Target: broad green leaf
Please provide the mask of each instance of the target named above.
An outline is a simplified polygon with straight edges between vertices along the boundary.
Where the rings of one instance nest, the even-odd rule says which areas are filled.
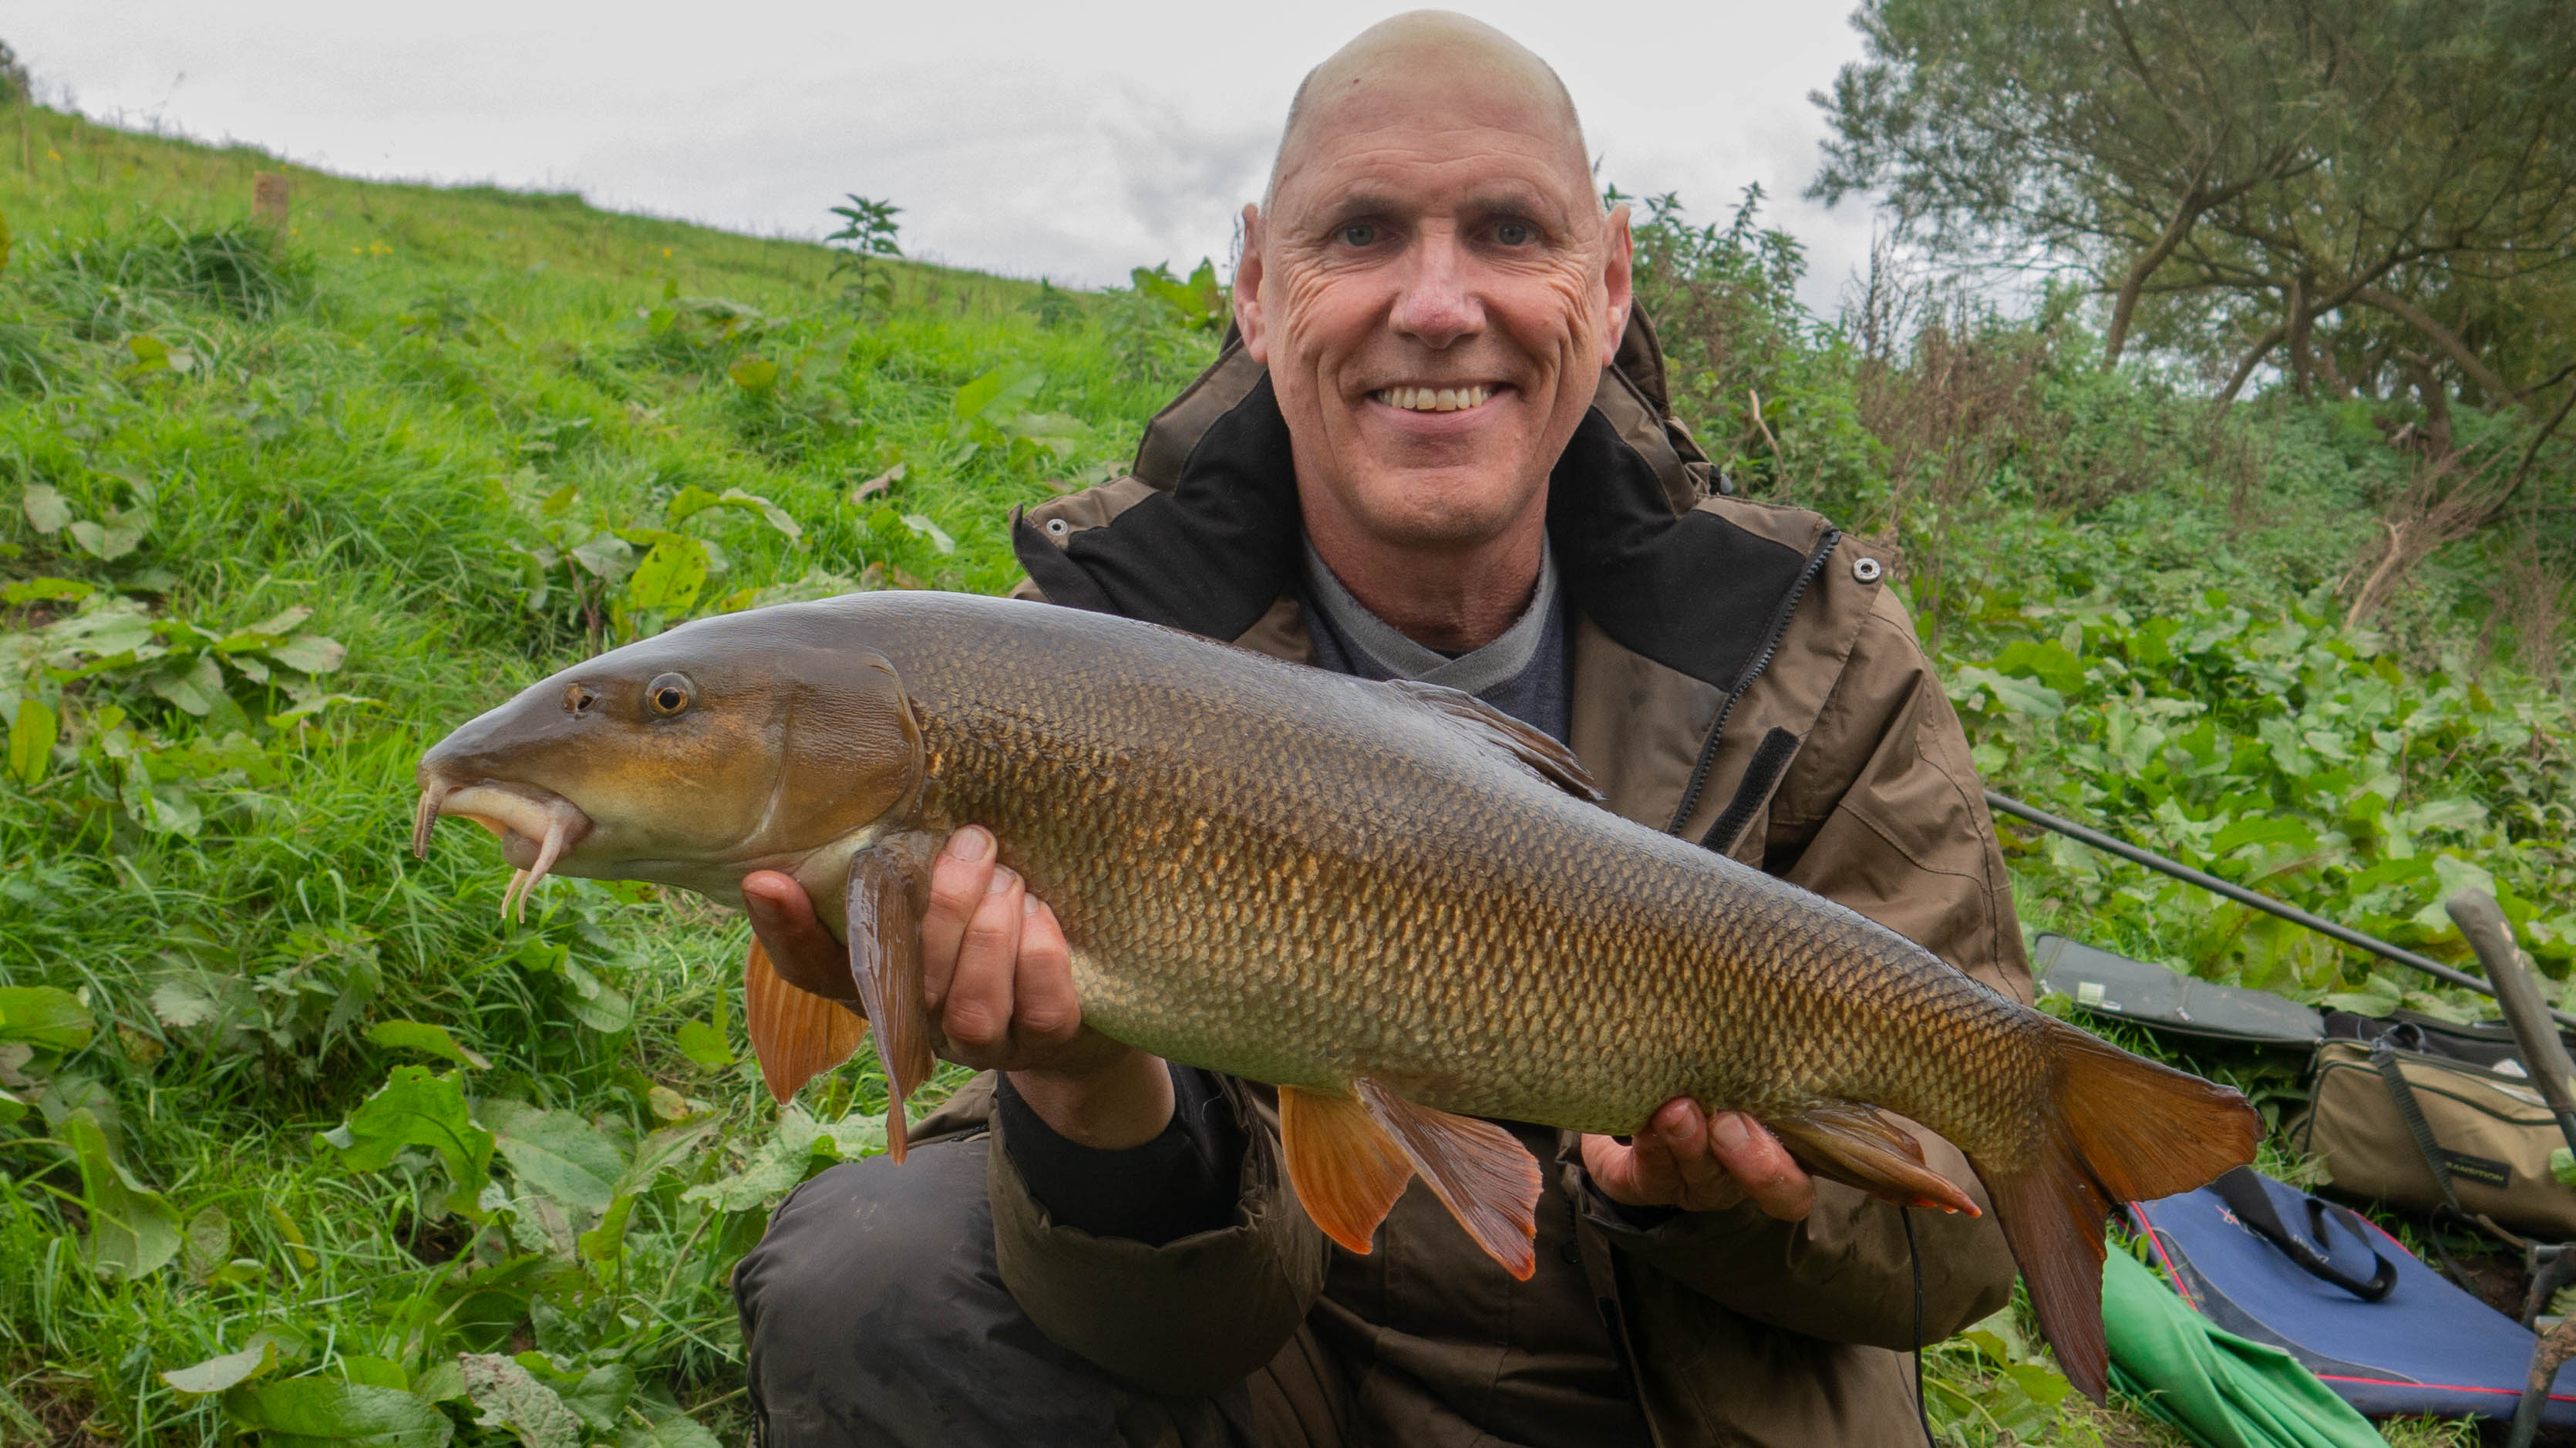
[[[231,1390],[224,1398],[225,1410],[238,1426],[264,1434],[264,1443],[282,1448],[319,1448],[323,1445],[350,1445],[354,1448],[445,1448],[454,1436],[454,1423],[429,1402],[410,1392],[319,1377],[306,1377]]]
[[[575,1019],[591,1029],[607,1034],[615,1034],[626,1030],[632,1022],[632,1003],[626,995],[601,981],[585,967],[567,958],[555,962],[554,968],[573,989],[569,1004]]]
[[[676,1041],[683,1054],[694,1063],[711,1070],[732,1064],[735,1055],[723,1033],[714,1026],[702,1021],[692,1020],[683,1023],[677,1030]]]
[[[577,1239],[577,1248],[583,1259],[612,1269],[622,1258],[625,1234],[632,1217],[632,1209],[637,1198],[633,1193],[620,1191],[594,1229],[581,1233]]]
[[[2082,661],[2060,643],[2022,640],[2008,645],[1991,665],[2000,674],[2034,678],[2062,693],[2079,692],[2085,682]]]
[[[25,488],[22,500],[22,510],[33,528],[41,535],[51,535],[60,531],[71,521],[71,513],[57,488],[46,484],[30,484]],[[27,601],[14,597],[9,600],[12,604]]]
[[[154,674],[149,683],[151,690],[188,714],[200,717],[209,714],[224,695],[223,672],[212,654],[199,654],[183,666]]]
[[[344,645],[330,637],[314,634],[297,634],[266,650],[268,657],[283,666],[313,675],[336,672],[345,660],[347,651]]]
[[[24,1118],[30,1109],[29,1104],[19,1096],[5,1088],[0,1088],[0,1125],[11,1125]]]
[[[340,1372],[345,1380],[354,1384],[406,1390],[412,1387],[408,1376],[398,1362],[370,1355],[344,1354],[339,1357]]]
[[[92,595],[96,590],[94,585],[74,580],[47,576],[0,585],[0,602],[10,606],[18,606],[33,602],[55,600],[76,602]],[[50,532],[54,530],[40,528],[39,532]]]
[[[2208,852],[2213,856],[2223,856],[2248,844],[2285,844],[2302,849],[2314,848],[2318,842],[2314,830],[2307,824],[2294,818],[2266,815],[2240,818],[2221,829],[2211,842]]]
[[[680,1168],[695,1159],[700,1148],[721,1131],[722,1123],[718,1117],[709,1116],[657,1130],[644,1137],[616,1190],[622,1194],[648,1191],[664,1172]]]
[[[468,1397],[479,1411],[478,1425],[508,1431],[527,1448],[583,1448],[583,1424],[555,1391],[537,1380],[518,1361],[498,1354],[463,1354],[459,1359]]]
[[[37,986],[0,986],[0,1041],[23,1041],[42,1048],[68,1052],[87,1045],[96,1027],[92,1014],[72,992],[55,987]]]
[[[598,1366],[576,1375],[556,1370],[541,1352],[522,1352],[514,1358],[535,1379],[553,1390],[566,1407],[597,1433],[613,1432],[618,1416],[635,1393],[636,1381],[633,1370],[621,1364]]]
[[[676,1414],[648,1427],[629,1423],[621,1432],[618,1448],[721,1448],[720,1442],[713,1433],[688,1416]]]
[[[665,510],[666,521],[675,527],[689,518],[719,503],[720,495],[695,483],[686,486],[671,499]]]
[[[634,567],[633,548],[627,541],[612,534],[603,533],[571,549],[570,556],[583,568],[595,576],[611,582],[624,578]]]
[[[203,1282],[231,1258],[232,1232],[229,1216],[220,1205],[209,1204],[191,1218],[186,1228],[182,1252],[182,1267],[193,1280]]]
[[[138,524],[124,522],[100,523],[83,520],[71,523],[67,531],[79,547],[104,561],[114,561],[134,551],[143,537],[144,529]]]
[[[89,1110],[85,1108],[72,1112],[54,1127],[55,1135],[76,1155],[83,1182],[82,1204],[88,1219],[87,1255],[94,1270],[120,1280],[136,1280],[158,1270],[178,1254],[184,1241],[178,1217],[161,1195],[142,1186],[111,1154],[106,1136]]]
[[[952,401],[953,415],[962,422],[978,418],[1000,394],[1007,381],[1006,369],[997,367],[984,373],[961,386],[954,395]]]
[[[728,370],[728,375],[736,385],[753,394],[766,393],[775,387],[779,374],[778,364],[771,360],[755,356],[746,356],[736,360]]]
[[[406,1020],[380,1021],[369,1029],[367,1036],[372,1043],[389,1048],[413,1050],[477,1069],[488,1069],[491,1063],[487,1058],[457,1043],[443,1026]]]
[[[44,778],[52,768],[51,751],[58,737],[59,723],[55,710],[40,700],[29,698],[21,701],[9,731],[7,765],[9,773],[26,785],[33,786]]]
[[[724,505],[755,512],[775,530],[793,540],[801,541],[803,534],[801,526],[790,514],[766,497],[750,493],[738,487],[730,487],[718,501]]]
[[[450,1207],[472,1203],[488,1182],[494,1135],[474,1122],[464,1099],[461,1072],[434,1073],[420,1066],[395,1066],[384,1086],[366,1100],[341,1127],[321,1134],[319,1139],[337,1152],[343,1166],[354,1171],[379,1171],[406,1147],[422,1146],[440,1154],[455,1188]]]
[[[187,1367],[167,1370],[160,1374],[161,1380],[182,1393],[200,1395],[225,1391],[274,1369],[277,1362],[277,1345],[275,1339],[261,1338],[241,1350],[211,1358]]]
[[[248,626],[240,632],[245,635],[279,638],[287,636],[312,616],[313,608],[296,604],[260,623]]]
[[[279,713],[268,715],[265,721],[273,728],[283,728],[290,725],[299,725],[333,705],[363,705],[381,702],[375,698],[335,693],[325,693],[302,699],[292,707]]]
[[[942,554],[954,553],[956,546],[954,540],[924,513],[903,514],[902,521],[912,532],[930,542],[936,551]]]
[[[593,1211],[607,1211],[616,1195],[615,1186],[627,1169],[625,1158],[606,1137],[574,1113],[508,1100],[482,1101],[478,1115],[492,1130],[499,1150],[523,1187],[532,1187],[565,1204]]]
[[[630,610],[661,609],[686,610],[694,605],[709,573],[709,555],[701,540],[670,534],[654,545],[628,581],[624,603]]]

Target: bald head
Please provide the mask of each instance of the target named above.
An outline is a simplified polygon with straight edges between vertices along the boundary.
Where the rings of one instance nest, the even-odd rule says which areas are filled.
[[[1577,111],[1561,79],[1541,58],[1495,28],[1455,12],[1423,10],[1395,16],[1367,29],[1306,75],[1294,96],[1263,200],[1267,211],[1283,183],[1305,162],[1319,138],[1345,126],[1373,124],[1396,107],[1432,106],[1466,124],[1501,124],[1542,132],[1586,190],[1590,189],[1588,155]]]

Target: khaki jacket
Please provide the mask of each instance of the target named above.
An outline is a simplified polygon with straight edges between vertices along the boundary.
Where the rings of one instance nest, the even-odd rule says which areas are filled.
[[[1708,463],[1666,411],[1660,351],[1640,317],[1551,487],[1551,530],[1573,601],[1572,747],[1619,814],[1690,838],[1859,910],[2017,1000],[2031,999],[2028,969],[1999,850],[1962,730],[1871,550],[1805,511],[1710,493]],[[1820,1180],[1812,1216],[1781,1224],[1747,1205],[1636,1230],[1587,1189],[1573,1134],[1564,1134],[1552,1177],[1574,1212],[1582,1267],[1660,1445],[1897,1443],[1917,1435],[1912,1397],[1913,1274],[1899,1211],[1854,1189]],[[1162,1393],[1214,1393],[1269,1365],[1257,1391],[1286,1395],[1268,1409],[1320,1425],[1334,1410],[1291,1343],[1323,1285],[1329,1247],[1286,1185],[1267,1091],[1227,1082],[1250,1137],[1234,1224],[1157,1247],[1053,1224],[1000,1148],[988,1153],[998,1264],[1004,1283],[1044,1332],[1111,1371]],[[1262,368],[1232,347],[1149,427],[1130,475],[1029,509],[1014,525],[1032,596],[1152,617],[1308,663],[1313,649],[1282,569],[1296,547],[1295,514],[1261,457],[1285,443]],[[1991,1212],[1976,1221],[1918,1212],[1925,1340],[1945,1338],[2007,1302],[2015,1270]],[[1389,1265],[1391,1275],[1492,1271],[1461,1232],[1429,1235],[1456,1259]],[[1629,512],[1608,523],[1573,511],[1598,478],[1616,474],[1630,484]],[[978,1082],[924,1128],[958,1130],[984,1115],[990,1089]],[[1924,1132],[1934,1169],[1973,1184],[1958,1151]]]

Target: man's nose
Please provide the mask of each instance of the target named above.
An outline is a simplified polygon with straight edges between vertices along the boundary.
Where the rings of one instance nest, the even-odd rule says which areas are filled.
[[[1454,234],[1438,232],[1419,238],[1409,250],[1405,276],[1389,319],[1394,331],[1436,350],[1481,332],[1485,324],[1482,305],[1471,285],[1470,259]]]

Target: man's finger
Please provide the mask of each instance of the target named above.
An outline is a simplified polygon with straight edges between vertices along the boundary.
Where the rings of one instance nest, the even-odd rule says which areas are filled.
[[[956,951],[956,964],[940,1019],[951,1042],[959,1048],[966,1065],[989,1065],[1010,1047],[1024,887],[1016,874],[1006,869],[992,870],[985,894],[968,921]]]
[[[1081,1030],[1081,1009],[1072,976],[1069,948],[1052,910],[1042,901],[1024,892],[1021,898],[1021,917],[1013,1009],[1013,1039],[1021,1047],[1050,1046],[1070,1042]]]
[[[983,904],[995,866],[993,837],[980,827],[969,825],[954,832],[934,861],[922,927],[925,999],[935,1013],[947,998],[965,931]]]
[[[1815,1201],[1813,1182],[1767,1128],[1740,1112],[1721,1112],[1709,1118],[1709,1138],[1716,1157],[1743,1192],[1766,1214],[1785,1221],[1803,1220],[1813,1209]]]
[[[741,887],[743,901],[756,935],[781,979],[803,990],[836,999],[855,1001],[858,995],[850,973],[847,948],[831,936],[817,918],[806,890],[792,877],[778,871],[757,871],[745,877]]]
[[[1677,1098],[1660,1109],[1650,1125],[1650,1134],[1670,1156],[1674,1182],[1672,1204],[1687,1210],[1706,1211],[1731,1206],[1742,1197],[1726,1167],[1711,1152],[1708,1116],[1689,1098]]]

